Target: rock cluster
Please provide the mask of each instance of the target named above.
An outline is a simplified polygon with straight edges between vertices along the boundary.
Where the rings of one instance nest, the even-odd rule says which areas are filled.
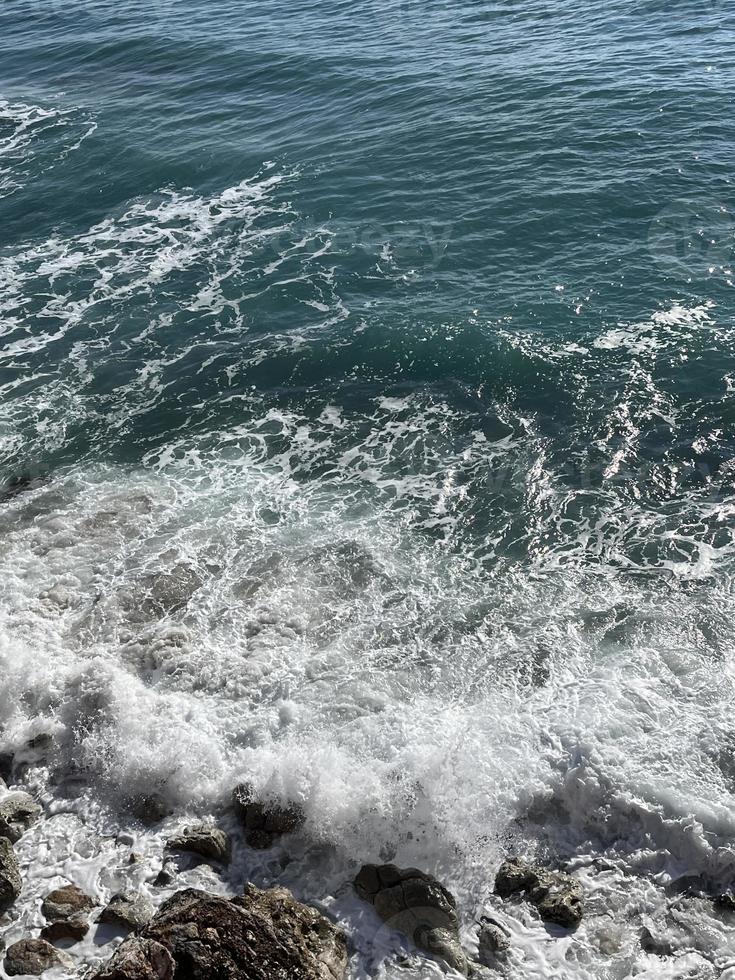
[[[233,793],[233,806],[244,828],[247,842],[252,847],[258,849],[267,849],[282,835],[294,832],[300,828],[304,821],[304,813],[296,803],[284,808],[270,803],[266,805],[256,800],[253,788],[250,784],[246,783],[236,787]]]
[[[465,976],[468,972],[468,963],[459,941],[459,923],[455,900],[451,893],[432,876],[416,869],[400,869],[393,865],[369,865],[362,867],[354,881],[354,887],[360,898],[371,903],[380,917],[386,924],[411,938],[416,946],[444,961]]]
[[[155,912],[152,904],[141,894],[124,892],[113,895],[98,917],[99,924],[115,926],[129,933],[112,957],[86,980],[343,980],[348,963],[344,934],[315,909],[297,902],[286,888],[262,890],[248,884],[241,896],[231,899],[190,888],[175,893]],[[358,896],[371,904],[385,925],[408,936],[416,946],[465,976],[483,975],[482,966],[470,963],[461,946],[456,900],[434,876],[414,868],[400,868],[392,864],[365,864],[353,881]],[[90,931],[90,916],[97,903],[71,882],[47,894],[40,909],[46,921],[38,938],[25,938],[5,951],[4,966],[7,976],[38,975],[52,968],[73,969],[73,960],[50,943],[81,941]],[[522,897],[534,905],[542,918],[573,929],[582,919],[582,893],[578,882],[571,876],[512,858],[500,867],[494,887],[501,898]],[[41,817],[41,809],[28,793],[10,792],[0,778],[0,914],[9,908],[21,892],[22,880],[13,845]],[[249,783],[236,787],[232,800],[251,847],[268,848],[282,835],[297,831],[305,821],[303,811],[296,805],[280,806],[258,801]],[[163,865],[154,885],[169,886],[176,880],[177,866],[171,851],[182,851],[214,863],[230,863],[232,842],[225,832],[211,823],[188,826],[166,842]],[[499,960],[510,946],[510,934],[501,922],[486,915],[480,921],[478,944],[480,964],[504,968]],[[137,818],[157,822],[168,812],[161,796],[135,798]],[[658,951],[658,944],[651,930],[643,930],[641,945]],[[119,834],[117,842],[132,847],[135,837]],[[719,900],[724,907],[735,904],[729,894]],[[131,864],[141,860],[131,853]]]
[[[89,931],[88,913],[95,907],[95,901],[74,885],[70,884],[53,891],[47,895],[42,904],[41,910],[48,924],[41,930],[41,938],[53,942],[66,939],[76,941],[83,939]]]
[[[343,980],[346,971],[347,955],[345,939],[337,929],[314,909],[296,902],[285,888],[262,891],[250,886],[242,897],[231,900],[194,889],[182,890],[164,903],[142,933],[125,941],[107,964],[95,973],[93,980],[170,980],[174,976],[212,980]]]
[[[502,865],[496,876],[495,889],[497,894],[504,898],[520,894],[536,907],[542,919],[573,929],[580,923],[583,913],[582,893],[578,882],[569,875],[561,872],[553,872],[539,866],[528,863],[516,858],[511,858]]]

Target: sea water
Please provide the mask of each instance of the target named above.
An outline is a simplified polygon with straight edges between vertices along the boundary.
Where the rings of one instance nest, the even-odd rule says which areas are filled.
[[[712,904],[735,876],[735,539],[735,342],[732,331],[735,248],[735,9],[729,1],[405,0],[115,0],[3,0],[0,21],[0,751],[15,753],[17,782],[39,794],[49,815],[18,843],[25,890],[5,923],[8,944],[42,925],[37,899],[70,879],[101,900],[132,886],[159,901],[175,889],[154,886],[166,838],[187,821],[215,817],[236,835],[235,862],[227,875],[194,868],[184,881],[234,894],[245,879],[286,885],[339,921],[351,938],[351,978],[422,980],[442,973],[360,903],[349,884],[362,861],[391,861],[435,873],[457,897],[466,949],[475,955],[479,917],[490,912],[512,933],[506,975],[525,980],[728,980],[735,975],[735,917]],[[493,876],[508,853],[571,869],[584,887],[585,919],[575,934],[543,925],[527,907],[497,900]],[[234,785],[247,778],[262,799],[301,804],[305,827],[264,853],[246,847],[225,807]],[[154,829],[135,822],[126,802],[152,792],[164,799],[171,815]],[[81,963],[105,960],[113,948],[102,936],[74,948]],[[671,947],[665,957],[642,948],[644,928]]]

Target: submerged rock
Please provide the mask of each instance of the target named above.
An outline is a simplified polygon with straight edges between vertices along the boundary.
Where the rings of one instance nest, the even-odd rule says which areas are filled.
[[[182,833],[170,839],[166,844],[169,849],[194,853],[204,858],[228,864],[230,860],[231,847],[228,835],[218,828],[205,824],[201,824],[189,827],[185,827]]]
[[[454,896],[432,876],[415,869],[400,869],[393,865],[364,865],[353,882],[355,889],[362,899],[371,903],[386,924],[410,937],[418,947],[443,960],[461,973],[468,975],[468,963],[459,941],[459,923]]]
[[[118,893],[112,897],[109,903],[103,910],[98,922],[118,926],[133,931],[138,931],[145,926],[153,914],[153,905],[142,896],[130,893]]]
[[[263,891],[248,885],[244,896],[230,900],[194,889],[180,891],[162,905],[141,936],[126,940],[107,964],[94,974],[94,980],[171,980],[174,974],[182,978],[208,980],[344,980],[347,962],[346,943],[341,933],[314,909],[296,902],[286,888]]]
[[[26,975],[39,976],[48,970],[59,967],[73,969],[75,964],[72,958],[43,939],[24,939],[8,947],[3,964],[5,971],[9,976]]]
[[[22,881],[18,862],[11,842],[6,838],[0,836],[0,912],[4,911],[11,906],[20,894],[22,887]]]
[[[7,794],[0,802],[0,836],[8,839],[15,844],[27,830],[40,818],[42,811],[40,807],[29,794],[21,792]]]
[[[176,964],[167,948],[153,940],[134,937],[124,941],[109,961],[94,974],[92,980],[173,980]]]
[[[507,898],[515,894],[521,894],[537,908],[542,919],[570,928],[578,926],[583,916],[583,906],[581,889],[578,882],[569,875],[561,872],[552,872],[513,857],[505,862],[498,871],[495,884],[496,893],[502,897]]]
[[[255,798],[253,787],[248,782],[237,786],[233,792],[233,802],[234,808],[245,830],[246,839],[249,845],[257,849],[268,849],[276,839],[284,834],[293,833],[303,825],[305,817],[302,809],[296,803],[286,807],[258,802]]]

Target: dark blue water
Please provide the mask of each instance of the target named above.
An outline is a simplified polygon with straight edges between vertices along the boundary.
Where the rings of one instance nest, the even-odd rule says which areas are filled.
[[[0,12],[0,479],[7,488],[0,518],[10,576],[1,594],[9,642],[44,649],[58,676],[99,655],[163,704],[173,691],[195,698],[210,728],[206,750],[184,721],[172,738],[191,740],[191,783],[171,777],[168,736],[147,732],[145,744],[164,745],[152,770],[132,762],[127,740],[136,726],[122,707],[104,739],[115,780],[164,778],[174,806],[218,797],[210,775],[251,767],[274,793],[298,793],[326,835],[369,852],[413,826],[407,860],[432,863],[415,843],[420,825],[472,857],[455,870],[459,890],[471,895],[510,814],[532,812],[543,784],[576,830],[522,832],[567,854],[596,853],[624,839],[637,851],[638,805],[665,825],[637,865],[699,876],[723,874],[732,800],[730,745],[735,414],[735,8],[729,0],[574,3],[564,0],[224,1],[214,0],[4,0]],[[23,656],[13,646],[6,665],[29,718],[54,711],[45,679],[28,692]],[[629,950],[605,974],[590,951],[574,977],[622,977],[644,968]],[[695,812],[712,855],[693,857],[676,835]],[[319,790],[315,758],[340,751],[345,780]],[[396,790],[394,765],[423,784],[426,800],[414,810]],[[69,681],[64,731],[79,744],[78,689]],[[589,810],[608,806],[609,835],[588,825]],[[479,830],[489,797],[501,815],[493,832]],[[367,800],[380,819],[353,842]],[[594,768],[579,793],[568,774]],[[498,762],[477,775],[478,757]]]

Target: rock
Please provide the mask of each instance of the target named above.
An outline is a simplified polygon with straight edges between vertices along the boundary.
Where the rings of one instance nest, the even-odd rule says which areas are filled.
[[[400,869],[393,865],[364,865],[353,882],[358,896],[372,904],[383,921],[391,927],[409,936],[418,947],[443,960],[464,975],[468,974],[468,963],[459,943],[459,924],[454,897],[435,878],[416,869]]]
[[[70,884],[49,893],[42,903],[41,910],[48,923],[41,931],[41,938],[53,942],[64,940],[79,941],[86,936],[90,929],[87,914],[95,906],[95,902],[75,885]]]
[[[128,806],[131,813],[145,824],[150,825],[161,822],[172,812],[170,807],[163,796],[157,793],[152,793],[131,797],[128,802]]]
[[[42,811],[40,807],[29,794],[22,792],[16,792],[5,796],[0,802],[0,837],[5,837],[13,843],[17,842],[24,833],[40,818]]]
[[[10,907],[20,894],[22,886],[22,881],[18,862],[11,842],[6,838],[0,836],[0,913]]]
[[[54,923],[67,920],[74,917],[80,917],[92,910],[95,906],[94,900],[73,884],[68,884],[49,893],[43,901],[41,908],[42,913],[48,922]]]
[[[658,935],[651,930],[648,926],[644,926],[641,931],[640,936],[640,944],[643,951],[660,956],[669,956],[673,954],[674,950],[672,943],[667,939],[665,935]]]
[[[304,959],[311,964],[311,972],[307,975],[332,980],[345,976],[347,966],[347,955],[345,938],[337,928],[315,909],[296,901],[286,888],[280,887],[262,890],[248,883],[245,887],[242,899],[235,900],[250,913],[255,913],[268,923],[274,932],[288,934],[288,943],[294,943],[303,950]]]
[[[731,892],[727,892],[716,897],[714,901],[716,905],[721,909],[731,911],[735,910],[735,895]]]
[[[89,931],[90,927],[88,920],[82,916],[71,916],[70,918],[63,920],[56,921],[45,926],[41,929],[40,936],[43,939],[53,943],[63,940],[68,940],[74,942],[78,942],[85,938]]]
[[[233,792],[233,806],[245,830],[246,839],[249,845],[257,849],[266,849],[273,845],[274,841],[284,834],[295,832],[302,826],[305,818],[303,811],[296,803],[286,807],[281,807],[274,804],[264,804],[256,801],[253,788],[248,782],[237,786]]]
[[[189,827],[185,827],[182,833],[167,842],[167,847],[171,849],[191,852],[209,860],[213,860],[229,864],[231,850],[229,837],[221,829],[204,824]]]
[[[141,936],[126,940],[109,963],[94,975],[94,980],[170,980],[174,973],[183,980],[344,980],[347,964],[346,942],[342,934],[316,910],[295,901],[286,889],[280,888],[264,891],[248,886],[243,896],[230,900],[194,889],[180,891],[162,905]],[[166,949],[175,963],[168,973],[154,971],[150,965],[153,951],[161,950]],[[142,949],[141,943],[152,944]]]
[[[583,907],[581,890],[578,881],[563,872],[554,872],[513,858],[505,862],[501,867],[496,877],[495,890],[502,897],[507,898],[514,894],[521,894],[537,908],[542,919],[570,928],[578,926],[583,916]]]
[[[14,766],[14,755],[10,752],[0,752],[0,776],[6,781],[11,780]]]
[[[59,967],[73,969],[75,965],[71,957],[42,939],[24,939],[10,946],[6,951],[4,963],[5,972],[10,976],[25,975],[39,976],[47,970]]]
[[[27,748],[39,751],[44,751],[51,747],[53,743],[53,734],[46,732],[40,732],[40,733],[28,740],[26,743]]]
[[[173,883],[177,876],[178,871],[174,862],[167,858],[163,863],[161,868],[153,882],[156,887],[164,887]]]
[[[492,965],[497,954],[505,953],[510,948],[510,934],[500,923],[488,916],[483,916],[481,920],[481,926],[478,937],[478,943],[480,962],[486,965]]]
[[[137,931],[143,928],[152,916],[154,910],[152,904],[143,897],[139,895],[128,893],[119,893],[114,895],[99,917],[99,922],[122,927],[129,930]]]
[[[173,980],[176,965],[170,951],[154,940],[131,937],[121,944],[110,960],[106,964],[93,974],[91,980]]]
[[[503,863],[496,875],[495,886],[495,892],[503,898],[507,898],[516,893],[521,892],[531,887],[534,882],[534,868],[516,858],[512,858]]]

